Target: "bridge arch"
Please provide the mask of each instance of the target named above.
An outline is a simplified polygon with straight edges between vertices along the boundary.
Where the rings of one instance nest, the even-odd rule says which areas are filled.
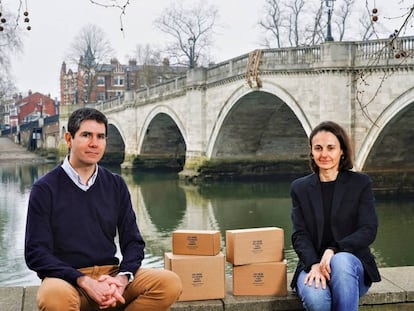
[[[186,143],[186,131],[180,119],[172,109],[164,105],[160,105],[151,110],[145,120],[139,136],[138,152],[139,156],[135,161],[134,165],[143,169],[154,167],[164,170],[181,171],[185,165],[187,144]],[[139,163],[141,159],[143,162]]]
[[[111,118],[108,118],[108,132],[107,143],[105,153],[103,159],[100,161],[115,164],[119,164],[119,165],[123,163],[125,159],[125,137],[121,130],[122,130],[122,126],[115,120]]]
[[[272,123],[268,116],[277,112],[281,112],[291,122],[297,122],[296,130],[294,138],[290,137],[290,144],[287,139],[282,138],[283,134],[278,133],[280,145],[271,141],[272,137],[269,136],[264,139],[267,145],[265,148],[268,152],[272,148],[285,153],[292,147],[297,148],[296,153],[302,153],[298,158],[303,158],[303,153],[307,153],[307,137],[311,130],[310,122],[301,108],[296,101],[291,95],[278,85],[266,80],[265,87],[258,89],[252,89],[241,86],[236,89],[227,99],[221,109],[215,122],[207,145],[206,154],[209,159],[221,157],[225,157],[227,153],[232,152],[228,149],[225,151],[220,149],[220,145],[242,145],[246,143],[246,138],[242,135],[249,135],[260,125],[265,122]],[[257,119],[257,127],[252,126],[244,130],[240,126],[235,119],[244,117],[246,121],[254,115],[246,109],[249,109],[248,105],[254,108],[262,109],[262,119]],[[228,144],[228,140],[230,136],[229,132],[235,132],[237,131],[241,132],[240,137]],[[266,157],[266,151],[262,150],[257,150],[252,156]],[[226,128],[233,122],[232,129],[228,129],[226,134]],[[228,156],[237,157],[239,154],[228,154]],[[270,130],[262,128],[263,133]],[[266,102],[260,107],[259,102]],[[276,130],[273,124],[273,135]],[[263,137],[257,137],[257,139],[263,139]],[[243,108],[245,112],[240,112]],[[254,113],[257,114],[257,109]]]
[[[186,130],[181,120],[176,113],[171,107],[164,105],[157,106],[149,112],[147,117],[146,117],[142,127],[139,135],[138,150],[139,155],[142,151],[142,148],[146,135],[151,124],[156,116],[160,114],[164,114],[168,116],[175,124],[179,130],[185,143],[187,140],[187,135]]]
[[[124,141],[125,143],[126,138],[124,132],[123,134],[123,129],[122,125],[115,119],[111,117],[113,116],[107,115],[108,123],[108,132],[110,131],[112,132],[107,135],[110,136],[111,133],[113,133],[119,135],[123,142]],[[110,125],[112,125],[113,126],[111,130]],[[113,132],[111,131],[114,130],[114,129],[117,131]]]
[[[409,135],[412,139],[413,129],[409,126],[405,126],[408,124],[397,124],[403,122],[404,115],[412,121],[414,121],[414,88],[410,89],[398,97],[389,105],[382,112],[375,121],[375,125],[372,125],[359,150],[355,163],[355,167],[357,170],[361,170],[367,166],[368,162],[374,162],[369,160],[369,157],[375,157],[371,154],[376,150],[373,150],[377,148],[396,148],[396,145],[388,146],[381,142],[385,132],[390,130],[390,127],[399,127],[393,131],[399,131],[398,135],[402,141],[408,141],[409,143],[402,146],[398,149],[405,149],[405,154],[414,153],[412,147],[409,152],[407,150],[408,146],[412,144]],[[396,150],[394,149],[389,154],[390,157],[395,156]],[[400,166],[404,164],[400,159],[400,164],[396,166]],[[414,124],[411,122],[406,122],[409,124]],[[403,135],[407,136],[404,140]],[[394,160],[390,159],[388,160],[392,161]]]

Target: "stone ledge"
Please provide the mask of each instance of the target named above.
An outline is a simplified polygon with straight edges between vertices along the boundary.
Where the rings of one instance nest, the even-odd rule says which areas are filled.
[[[414,266],[403,267],[383,268],[379,269],[383,280],[378,283],[374,283],[367,294],[360,299],[360,310],[380,310],[397,311],[414,310],[414,281]],[[295,311],[304,310],[300,301],[295,292],[289,291],[287,297],[255,296],[233,296],[231,292],[231,281],[228,280],[228,292],[226,298],[221,300],[211,300],[191,302],[176,302],[170,310],[177,311],[201,311],[210,310],[243,311],[268,311],[266,310]],[[288,273],[288,285],[290,282],[292,275]]]
[[[360,301],[360,311],[403,311],[414,310],[414,266],[382,268],[380,270],[382,281],[378,283],[374,283],[369,291]],[[259,296],[233,296],[231,292],[231,284],[228,284],[228,291],[225,299],[193,301],[185,302],[178,302],[173,305],[171,309],[173,311],[268,311],[278,310],[283,311],[296,311],[303,310],[301,303],[297,296],[294,292],[289,291],[287,297]],[[37,311],[35,299],[37,290],[37,286],[31,286],[27,287],[0,287],[0,301],[1,311]],[[288,274],[288,285],[290,281],[291,274]]]

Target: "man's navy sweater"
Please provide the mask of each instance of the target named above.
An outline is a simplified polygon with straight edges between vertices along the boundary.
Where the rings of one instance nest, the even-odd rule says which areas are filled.
[[[83,274],[75,269],[86,267],[105,265],[119,265],[119,271],[135,273],[139,268],[144,257],[144,250],[145,244],[139,231],[136,221],[136,217],[132,207],[129,191],[123,179],[119,176],[99,166],[97,178],[94,184],[86,191],[81,190],[69,177],[59,165],[40,179],[33,185],[30,195],[28,208],[25,245],[25,256],[28,267],[36,272],[40,278],[49,277],[57,277],[76,285],[76,279]],[[121,264],[116,256],[116,249],[115,238],[118,229],[119,241],[122,257]]]

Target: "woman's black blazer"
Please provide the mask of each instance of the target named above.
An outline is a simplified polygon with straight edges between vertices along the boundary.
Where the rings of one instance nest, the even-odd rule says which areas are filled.
[[[378,223],[378,219],[375,208],[375,201],[372,189],[372,180],[365,174],[349,171],[341,171],[338,175],[333,198],[331,213],[332,232],[339,252],[350,252],[360,259],[365,271],[365,281],[368,285],[381,279],[374,257],[370,250],[370,246],[376,238]],[[293,225],[292,240],[292,245],[298,256],[299,260],[291,285],[292,289],[296,287],[297,277],[302,270],[309,272],[312,265],[319,262],[324,251],[321,247],[324,224],[324,214],[320,182],[316,173],[292,181],[291,188],[292,208],[291,217]]]

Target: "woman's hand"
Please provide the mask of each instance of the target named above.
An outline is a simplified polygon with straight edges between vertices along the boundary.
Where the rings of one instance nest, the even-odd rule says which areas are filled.
[[[323,255],[319,265],[320,271],[327,281],[330,281],[331,277],[330,279],[331,270],[330,265],[331,260],[334,255],[334,251],[331,249],[326,249]]]
[[[327,280],[324,275],[321,271],[320,266],[320,262],[316,264],[312,265],[310,272],[307,274],[304,280],[304,284],[309,286],[313,286],[318,289],[320,285],[324,289],[326,289],[326,284]]]
[[[304,284],[311,286],[315,285],[315,288],[319,288],[320,285],[324,289],[326,289],[326,285],[331,279],[330,275],[331,271],[330,264],[331,260],[334,255],[334,251],[331,249],[326,249],[324,253],[320,262],[316,264],[312,265],[310,272],[306,276],[304,280]]]

